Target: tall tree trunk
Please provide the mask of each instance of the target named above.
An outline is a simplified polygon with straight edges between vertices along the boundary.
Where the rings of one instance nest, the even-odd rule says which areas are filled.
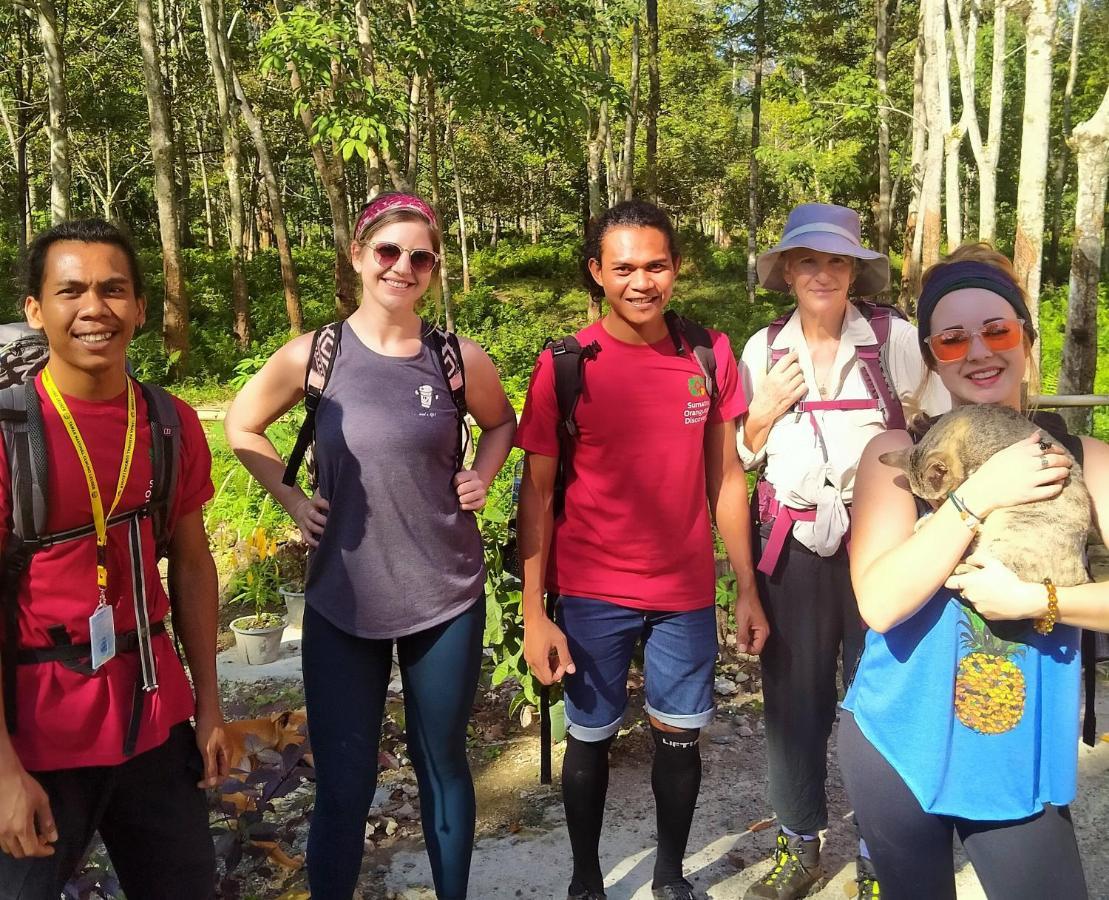
[[[426,84],[426,97],[428,117],[428,158],[433,206],[440,223],[444,221],[440,184],[438,137],[439,124],[438,120],[435,85],[430,77]],[[440,263],[440,271],[442,298],[445,326],[448,331],[454,332],[454,323],[453,308],[446,253],[442,252]]]
[[[1076,0],[1072,30],[1068,75],[1063,100],[1061,137],[1056,155],[1053,175],[1051,213],[1050,244],[1047,259],[1048,276],[1054,284],[1058,267],[1058,253],[1062,214],[1062,198],[1069,155],[1069,146],[1072,99],[1076,80],[1083,4],[1083,0]]]
[[[1107,187],[1109,183],[1109,90],[1107,90],[1095,115],[1075,128],[1069,141],[1077,157],[1078,175],[1074,238],[1069,286],[1069,300],[1065,339],[1058,388],[1059,393],[1092,393],[1097,366],[1097,306],[1102,248],[1102,231],[1106,224],[1105,210]],[[1089,433],[1089,411],[1071,409],[1066,417],[1074,433]]]
[[[757,156],[761,137],[761,97],[762,75],[765,53],[765,10],[766,0],[758,0],[755,28],[755,50],[751,108],[752,115],[750,141],[748,201],[748,245],[746,283],[748,301],[753,301],[756,293],[757,279],[758,228],[760,220],[758,202],[759,173]]]
[[[363,76],[369,79],[372,85],[377,88],[377,76],[372,36],[372,29],[368,0],[355,0],[355,11],[356,31],[360,56],[360,66]],[[375,161],[384,163],[395,190],[405,191],[410,189],[407,178],[393,155],[389,144],[379,142],[374,135],[370,135],[376,151]],[[410,3],[409,8],[410,23],[415,24],[415,7]],[[413,114],[418,115],[418,109],[414,114],[410,106],[410,119]],[[415,101],[419,103],[418,90]],[[413,152],[409,144],[409,153]]]
[[[927,138],[927,120],[924,97],[924,68],[923,9],[918,16],[918,38],[915,44],[913,94],[912,141],[910,160],[910,172],[911,188],[902,248],[903,258],[902,281],[898,303],[905,313],[910,312],[919,293],[921,274],[922,230],[920,226],[920,220]]]
[[[1058,0],[1029,0],[1025,29],[1025,90],[1017,204],[1017,221],[1014,248],[1014,265],[1019,283],[1028,296],[1033,328],[1037,327],[1043,247],[1045,188],[1049,139],[1053,52]]]
[[[947,86],[941,86],[940,79],[941,68],[940,57],[946,55],[946,43],[943,39],[943,11],[942,0],[925,0],[922,4],[925,21],[925,52],[924,95],[928,130],[921,201],[921,263],[924,270],[939,260],[942,228],[942,175],[945,133],[942,111],[941,91]]]
[[[454,187],[458,218],[463,284],[463,291],[467,293],[470,289],[470,276],[468,256],[468,241],[460,173],[458,166],[449,106],[444,124],[453,174]]]
[[[322,142],[313,140],[315,134],[313,124],[315,117],[311,107],[305,100],[298,105],[301,123],[307,137],[314,164],[328,202],[332,218],[333,242],[336,254],[335,273],[336,295],[336,313],[339,318],[345,318],[357,308],[359,293],[359,281],[351,263],[351,248],[352,240],[350,216],[341,175],[337,174],[333,159],[328,158]],[[302,83],[295,65],[289,64],[290,82],[295,95],[302,94]],[[274,5],[279,17],[283,17],[285,10],[285,0],[274,0]]]
[[[16,197],[18,226],[16,230],[19,255],[22,259],[26,250],[27,238],[24,222],[26,217],[26,184],[25,155],[21,153],[22,141],[17,137],[16,131],[2,94],[0,94],[0,119],[3,123],[16,173],[16,184],[15,189]]]
[[[633,26],[631,46],[631,70],[629,82],[629,106],[625,124],[624,140],[622,156],[621,195],[624,200],[632,200],[634,193],[635,148],[638,117],[640,69],[640,23],[638,11]]]
[[[979,239],[992,242],[994,238],[996,219],[996,184],[1000,145],[1001,116],[1003,99],[1006,20],[1006,5],[999,0],[994,5],[993,61],[991,71],[991,94],[987,142],[983,144],[976,106],[976,72],[978,7],[977,0],[972,0],[965,36],[962,21],[962,0],[948,0],[952,26],[952,40],[958,68],[962,113],[959,126],[966,130],[979,175]]]
[[[943,181],[945,193],[946,233],[948,249],[953,249],[962,243],[962,215],[960,197],[960,176],[959,153],[965,131],[962,121],[953,126],[950,93],[950,72],[945,7],[943,1],[935,4],[932,25],[935,30],[934,40],[936,48],[936,84],[942,134],[945,171]]]
[[[297,335],[303,332],[303,317],[297,272],[289,243],[286,218],[276,172],[262,125],[255,113],[237,75],[233,69],[232,74],[234,87],[243,119],[249,131],[258,156],[258,160],[267,196],[272,228],[278,251],[285,302],[291,333]]]
[[[50,148],[51,192],[51,221],[55,225],[70,219],[70,190],[71,172],[67,120],[67,95],[65,81],[65,57],[57,22],[57,16],[53,0],[36,0],[36,8],[45,59],[48,106],[48,132]]]
[[[238,108],[231,93],[229,71],[232,61],[225,57],[224,49],[221,45],[222,23],[217,16],[214,0],[200,0],[200,9],[210,66],[215,87],[219,122],[224,152],[224,168],[228,192],[229,251],[232,281],[233,328],[241,349],[249,344],[251,333],[248,291],[243,263],[244,241],[242,179],[242,152],[237,131]]]
[[[198,121],[198,129],[196,134],[199,163],[204,201],[206,233],[206,245],[209,250],[214,250],[215,245],[211,193],[207,173],[206,152],[203,142],[202,135],[207,131],[207,121],[203,118]]]
[[[646,12],[648,47],[648,97],[646,117],[645,187],[648,199],[652,202],[658,202],[657,176],[658,130],[658,119],[661,101],[660,97],[659,36],[658,0],[646,0]]]
[[[889,249],[892,211],[891,202],[890,145],[888,74],[887,60],[890,47],[889,0],[876,0],[876,21],[875,62],[878,99],[878,138],[879,192],[877,226],[878,251],[887,254]]]
[[[172,369],[175,377],[185,370],[188,352],[188,330],[189,312],[179,237],[174,172],[174,148],[171,117],[162,82],[157,41],[150,0],[136,0],[137,21],[150,126],[151,148],[155,174],[155,187],[163,261],[164,289],[163,336],[165,350],[173,362]]]

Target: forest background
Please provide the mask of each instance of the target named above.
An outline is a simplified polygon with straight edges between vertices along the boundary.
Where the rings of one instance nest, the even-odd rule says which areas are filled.
[[[988,239],[1013,258],[1042,326],[1041,359],[1046,393],[1109,393],[1109,370],[1097,370],[1098,345],[1109,346],[1104,217],[1109,160],[1109,4],[1104,0],[440,0],[21,0],[0,1],[0,286],[0,305],[9,321],[21,315],[18,260],[32,234],[69,217],[100,215],[134,236],[148,272],[150,321],[131,349],[139,377],[162,381],[199,407],[218,408],[291,335],[351,312],[359,290],[349,259],[351,225],[361,205],[382,189],[414,189],[432,198],[446,227],[442,288],[426,314],[478,340],[491,354],[518,409],[534,359],[546,338],[572,332],[600,313],[581,287],[578,254],[584,223],[611,203],[635,195],[657,201],[680,225],[685,263],[674,302],[692,317],[729,333],[735,351],[789,302],[755,288],[753,258],[779,238],[789,208],[802,201],[840,202],[860,212],[868,244],[891,254],[895,278],[887,299],[911,313],[922,269],[964,240]],[[207,511],[230,597],[267,561],[246,551],[290,537],[288,521],[232,459],[218,425],[209,428],[218,495]],[[488,634],[500,678],[521,676],[516,585],[500,572],[496,552],[508,506],[509,465],[483,518],[497,599]],[[1109,437],[1109,411],[1076,413],[1072,425]],[[288,448],[298,412],[274,427],[278,448]]]
[[[366,200],[384,189],[414,189],[434,200],[446,229],[442,287],[425,314],[478,340],[493,357],[517,410],[544,339],[570,333],[601,313],[582,289],[578,257],[584,224],[612,202],[637,195],[660,203],[680,226],[684,260],[674,302],[684,313],[729,334],[735,352],[790,301],[755,288],[754,257],[778,240],[789,208],[804,201],[836,202],[860,212],[866,243],[890,254],[895,276],[885,300],[912,312],[922,270],[962,241],[988,239],[1013,258],[1039,324],[1044,393],[1109,393],[1109,366],[1098,367],[1098,347],[1109,347],[1105,198],[1109,167],[1109,0],[306,0],[0,0],[0,309],[8,322],[21,316],[20,257],[32,235],[67,218],[99,214],[134,236],[147,273],[150,320],[131,348],[137,375],[166,384],[199,408],[216,412],[289,336],[350,313],[360,289],[349,261],[351,223]],[[217,495],[205,510],[224,589],[226,624],[243,602],[276,603],[276,585],[305,561],[290,522],[228,452],[218,421],[207,421]],[[500,566],[515,455],[496,482],[481,520],[489,570],[486,679],[526,722],[537,697],[522,660],[518,583]],[[247,838],[272,830],[272,815],[230,823],[218,808],[224,897]],[[1073,414],[1071,426],[1109,439],[1109,409]],[[297,409],[270,429],[279,450],[288,451],[299,420]],[[722,608],[735,593],[725,576],[717,587]],[[105,882],[94,869],[74,896]],[[393,741],[404,727],[390,712]],[[296,784],[281,770],[272,784]]]

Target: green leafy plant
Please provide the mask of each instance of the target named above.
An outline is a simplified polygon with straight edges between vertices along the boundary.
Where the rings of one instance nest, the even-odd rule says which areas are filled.
[[[246,546],[240,549],[242,565],[231,584],[229,602],[239,604],[250,609],[253,613],[247,621],[242,622],[242,628],[257,629],[275,626],[282,623],[281,617],[269,611],[278,596],[278,589],[283,582],[277,541],[271,537],[264,527],[259,526],[254,529]]]

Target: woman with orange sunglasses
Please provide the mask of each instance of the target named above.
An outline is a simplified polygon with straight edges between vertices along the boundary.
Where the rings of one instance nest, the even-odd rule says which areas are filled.
[[[1041,432],[997,452],[934,511],[912,496],[901,471],[881,461],[882,454],[910,447],[928,425],[884,433],[867,444],[856,479],[850,567],[861,614],[871,629],[854,681],[844,701],[839,736],[841,767],[885,898],[955,898],[953,835],[957,833],[989,898],[1087,897],[1087,891],[1068,807],[1075,794],[1079,711],[1080,628],[1109,629],[1109,584],[1064,587],[1026,583],[997,560],[971,556],[974,572],[953,576],[981,521],[997,510],[1059,495],[1075,459],[1082,464],[1097,522],[1109,522],[1109,447],[1097,440],[1069,435],[1058,416],[1036,415]],[[1032,369],[1033,328],[1025,296],[1008,259],[984,244],[963,246],[926,272],[919,304],[919,339],[926,363],[942,380],[956,405],[995,404],[1022,410],[1022,386]],[[1021,625],[1009,621],[1002,637],[989,627],[994,620],[1029,620]]]

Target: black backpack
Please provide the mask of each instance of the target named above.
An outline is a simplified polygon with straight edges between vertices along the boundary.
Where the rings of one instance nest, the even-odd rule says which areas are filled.
[[[17,729],[16,680],[18,665],[57,660],[75,670],[87,673],[88,645],[73,645],[64,625],[49,629],[55,647],[23,650],[18,645],[18,595],[20,583],[35,553],[49,546],[94,535],[93,523],[58,533],[46,533],[49,507],[48,468],[41,403],[33,379],[45,365],[50,352],[41,333],[23,325],[0,325],[0,339],[9,338],[0,353],[0,425],[7,458],[11,490],[11,518],[9,535],[0,557],[0,627],[4,633],[0,656],[7,727],[11,734]],[[151,432],[153,485],[149,499],[143,507],[114,515],[109,521],[110,527],[129,522],[135,535],[139,519],[151,517],[158,559],[166,556],[171,535],[169,525],[179,470],[181,434],[180,421],[171,396],[159,386],[144,383],[140,386],[145,399]],[[133,632],[117,636],[117,652],[141,651],[140,642]],[[127,755],[133,750],[139,716],[133,713],[124,748]],[[154,634],[164,631],[164,623],[141,622],[139,626]],[[135,712],[140,711],[144,685],[141,678],[136,687]]]
[[[551,349],[555,390],[559,413],[559,457],[552,508],[556,517],[562,512],[565,500],[566,474],[578,429],[574,414],[584,386],[585,364],[595,359],[602,348],[596,341],[584,347],[574,335],[555,340],[548,340],[545,347]],[[709,331],[699,324],[668,310],[664,314],[664,320],[678,356],[687,356],[691,352],[701,370],[706,382],[706,391],[712,402],[717,401],[719,390],[716,374],[716,360]],[[540,736],[541,744],[540,779],[543,784],[551,784],[550,688],[544,684],[540,689]],[[514,510],[509,525],[507,542],[503,550],[506,570],[519,577],[521,573],[516,537],[516,515]],[[548,591],[546,598],[546,614],[553,620],[558,596]],[[514,504],[517,499],[518,481],[514,486]]]
[[[314,332],[305,374],[304,393],[305,418],[300,428],[283,476],[283,484],[294,486],[301,465],[307,457],[310,481],[313,488],[317,486],[317,474],[314,461],[315,420],[321,397],[330,378],[341,344],[343,322],[332,322]],[[465,372],[461,348],[456,335],[425,321],[421,330],[421,341],[430,348],[439,365],[456,410],[458,422],[458,438],[456,450],[456,469],[462,470],[470,436],[469,428],[466,421]]]

